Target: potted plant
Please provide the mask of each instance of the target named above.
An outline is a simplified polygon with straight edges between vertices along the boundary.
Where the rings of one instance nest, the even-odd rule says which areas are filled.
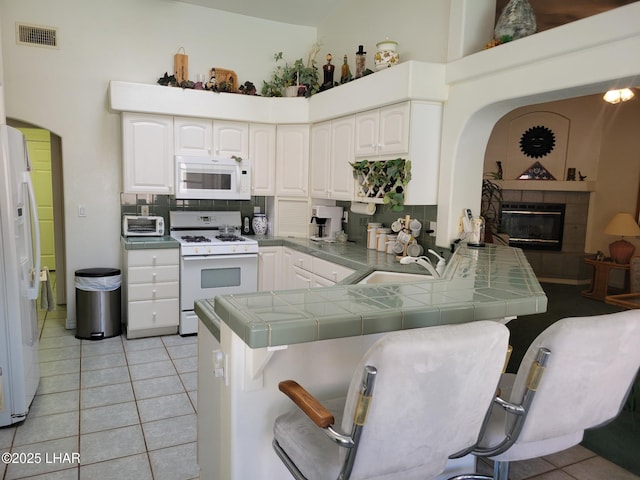
[[[276,65],[269,81],[263,81],[261,92],[263,96],[273,96],[278,97],[283,96],[285,88],[299,87],[295,90],[296,96],[303,96],[308,97],[319,91],[320,86],[318,80],[318,69],[315,60],[311,59],[306,67],[301,58],[296,60],[293,64],[285,63],[283,66],[280,62],[283,57],[282,51],[274,54],[274,58]]]
[[[370,199],[377,198],[381,198],[384,204],[389,206],[392,211],[402,211],[404,208],[404,195],[406,187],[411,178],[411,162],[402,158],[376,161],[364,160],[351,163],[354,177],[360,186],[360,191],[358,195]]]

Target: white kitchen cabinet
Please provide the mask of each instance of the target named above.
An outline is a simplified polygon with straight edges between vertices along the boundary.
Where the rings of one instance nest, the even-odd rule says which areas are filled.
[[[126,325],[127,338],[135,338],[148,336],[174,334],[178,332],[179,318],[179,249],[155,249],[123,250],[124,261],[123,320]]]
[[[313,125],[310,134],[310,177],[309,182],[310,196],[316,198],[330,198],[330,184],[331,152],[331,121]]]
[[[276,195],[294,197],[308,197],[309,138],[310,125],[278,125],[276,131]]]
[[[251,163],[252,173],[252,195],[259,196],[274,196],[276,190],[275,186],[276,172],[276,126],[268,124],[252,124],[249,125],[249,159]]]
[[[244,159],[248,158],[249,154],[249,123],[213,120],[213,153],[215,156],[228,157],[237,156]]]
[[[283,277],[281,268],[282,247],[260,247],[258,257],[258,291],[270,291],[283,289],[282,281]]]
[[[355,116],[350,116],[336,120],[313,125],[311,130],[310,183],[310,196],[316,198],[325,198],[348,201],[353,200],[353,188],[354,182],[350,162],[354,161],[354,140]]]
[[[365,157],[400,154],[408,152],[409,146],[410,101],[356,114],[355,119],[355,157]]]
[[[174,146],[173,117],[132,113],[122,113],[123,131],[123,191],[127,193],[148,194],[174,194]]]
[[[174,117],[174,146],[176,155],[207,156],[212,155],[213,147],[213,123],[210,119],[179,117]]]
[[[308,271],[296,266],[293,267],[292,283],[291,288],[296,289],[307,289],[312,287],[312,278],[313,274],[309,271]]]
[[[315,276],[320,277],[334,284],[342,280],[353,273],[354,273],[354,270],[336,263],[315,257],[312,257],[312,270]]]
[[[329,184],[330,190],[330,194],[329,198],[336,200],[342,200],[349,201],[353,200],[354,186],[354,180],[350,163],[354,161],[354,154],[355,116],[349,116],[331,122],[331,127],[330,180]]]
[[[288,265],[288,269],[282,272],[293,282],[286,288],[312,288],[330,286],[342,280],[353,273],[354,270],[332,262],[286,247],[283,248],[283,258],[289,258],[288,262],[282,262]]]
[[[366,159],[373,163],[400,157],[411,161],[411,179],[406,188],[404,203],[408,205],[437,205],[438,181],[440,157],[440,146],[442,111],[442,106],[441,102],[413,101],[409,113],[408,122],[404,122],[404,127],[410,134],[408,138],[408,146],[405,152],[397,152],[392,155],[375,155]],[[367,195],[361,189],[357,189],[355,195],[358,201],[378,203],[383,203],[383,197],[371,198],[359,195]],[[388,120],[386,123],[395,125],[398,129],[403,122],[392,122]],[[394,118],[390,112],[387,119]],[[358,128],[358,121],[356,117],[356,132]]]
[[[248,158],[249,152],[249,123],[222,121],[202,118],[174,117],[174,132],[175,154],[180,155],[205,156],[220,156],[225,157],[238,156],[242,158]]]

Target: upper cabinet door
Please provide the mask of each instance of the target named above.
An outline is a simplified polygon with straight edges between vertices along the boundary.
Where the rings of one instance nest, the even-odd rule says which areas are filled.
[[[410,109],[410,102],[405,102],[400,104],[387,107],[380,109],[379,137],[379,143],[378,154],[383,155],[409,152]]]
[[[360,157],[379,155],[399,154],[408,152],[409,148],[410,114],[410,102],[404,102],[399,104],[361,113],[356,115],[355,134],[355,156]]]
[[[212,155],[213,134],[213,123],[211,120],[196,118],[174,117],[174,129],[175,155],[209,156]]]
[[[355,118],[355,150],[356,156],[363,156],[376,155],[378,151],[379,117],[379,110],[374,110],[357,114]]]
[[[330,194],[331,142],[331,122],[326,122],[311,126],[310,175],[310,196],[316,198],[328,198]]]
[[[354,180],[352,170],[350,163],[354,161],[354,142],[355,120],[354,115],[340,119],[331,122],[331,147],[330,156],[331,162],[329,186],[330,190],[330,198],[337,200],[341,200],[350,201],[354,199]]]
[[[309,137],[309,125],[277,125],[277,132],[276,157],[276,195],[298,197],[307,197],[308,193]]]
[[[213,121],[213,152],[215,156],[227,157],[236,156],[246,159],[249,157],[249,124],[240,122]]]
[[[123,189],[125,193],[160,194],[174,194],[174,142],[173,117],[154,115],[122,113],[123,129]]]
[[[249,152],[249,158],[252,168],[252,195],[259,196],[275,196],[276,160],[276,126],[267,124],[250,124],[249,129],[250,133]]]

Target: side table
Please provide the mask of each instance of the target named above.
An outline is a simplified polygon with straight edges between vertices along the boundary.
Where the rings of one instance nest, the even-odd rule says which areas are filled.
[[[607,261],[599,261],[593,258],[585,258],[583,262],[594,267],[594,271],[590,289],[580,292],[584,297],[605,301],[608,291],[608,287],[610,271],[614,269],[624,270],[628,271],[630,267],[629,264],[619,264]]]
[[[624,307],[628,309],[635,309],[640,308],[640,293],[626,293],[628,294],[610,295],[606,296],[606,300],[605,300],[607,304],[615,305]]]

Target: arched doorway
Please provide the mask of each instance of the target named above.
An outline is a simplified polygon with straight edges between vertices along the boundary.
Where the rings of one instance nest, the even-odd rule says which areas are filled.
[[[41,235],[41,266],[46,266],[55,278],[55,304],[66,304],[66,271],[64,217],[64,191],[63,186],[61,138],[54,133],[31,124],[7,118],[7,122],[10,126],[20,129],[25,136],[32,169],[32,179],[34,186],[38,211]]]

